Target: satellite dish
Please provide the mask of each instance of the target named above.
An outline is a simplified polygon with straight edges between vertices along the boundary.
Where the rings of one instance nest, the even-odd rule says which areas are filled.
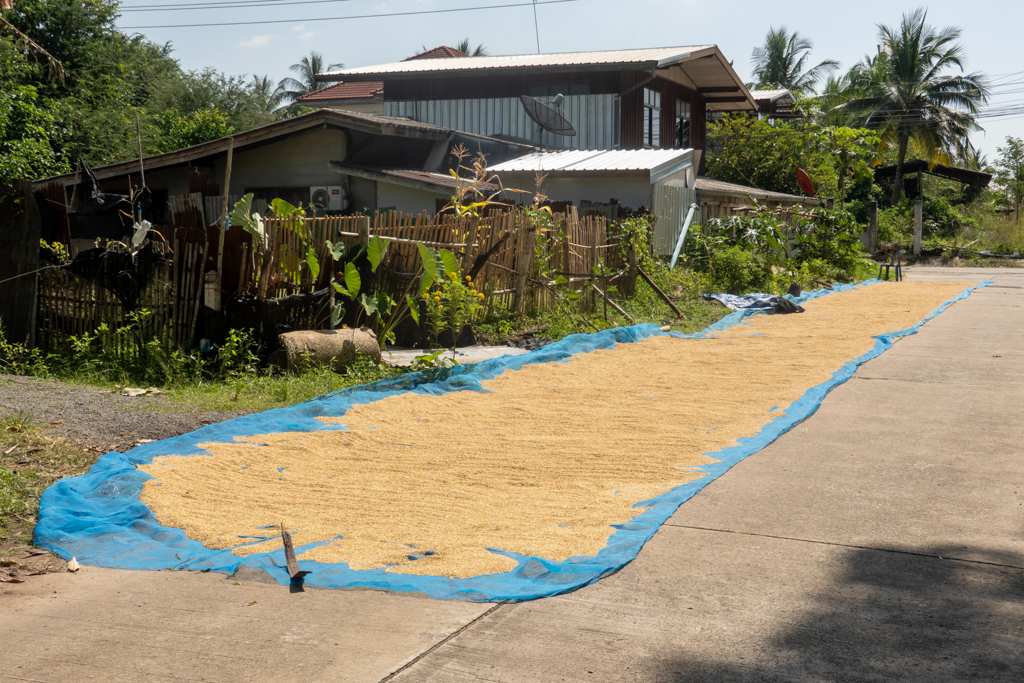
[[[576,136],[576,131],[561,109],[564,98],[560,93],[554,99],[552,104],[548,104],[535,98],[523,95],[520,100],[528,116],[542,129],[557,135],[568,136]]]
[[[796,177],[799,184],[805,193],[807,195],[812,197],[816,194],[813,183],[807,173],[802,169],[797,168]]]

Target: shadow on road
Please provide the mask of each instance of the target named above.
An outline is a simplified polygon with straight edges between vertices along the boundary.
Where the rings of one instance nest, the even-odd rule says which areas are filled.
[[[809,602],[805,613],[787,618],[781,632],[755,649],[734,652],[729,661],[686,660],[664,661],[665,683],[752,681],[1024,681],[1024,570],[1013,568],[872,550],[851,550],[844,569],[830,586]],[[975,549],[939,547],[921,551],[943,557],[983,557],[987,562],[1024,567],[1024,557],[1018,554]]]

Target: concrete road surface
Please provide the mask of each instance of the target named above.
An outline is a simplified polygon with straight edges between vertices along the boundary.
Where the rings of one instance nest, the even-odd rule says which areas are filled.
[[[86,567],[78,575],[51,575],[0,590],[0,681],[237,681],[468,682],[640,681],[654,683],[710,681],[1024,681],[1024,269],[908,269],[909,279],[995,279],[996,286],[980,290],[861,368],[854,378],[831,393],[816,414],[767,448],[744,461],[684,505],[625,569],[597,584],[564,596],[518,604],[469,604],[375,591],[308,590],[302,594],[249,577],[169,572],[127,572]]]

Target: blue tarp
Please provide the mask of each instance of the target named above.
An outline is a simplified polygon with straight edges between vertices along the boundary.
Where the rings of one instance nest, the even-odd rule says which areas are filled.
[[[289,583],[283,549],[241,558],[226,550],[211,550],[186,536],[181,529],[163,527],[138,497],[149,475],[136,468],[158,456],[206,454],[197,444],[209,442],[233,442],[235,436],[334,429],[315,418],[341,416],[354,405],[365,404],[405,392],[434,395],[463,390],[484,391],[481,382],[526,365],[563,361],[574,355],[663,334],[684,338],[702,338],[737,324],[756,312],[739,310],[697,334],[662,333],[656,325],[640,325],[572,336],[528,354],[504,357],[447,370],[412,374],[334,393],[303,404],[234,419],[173,438],[139,446],[126,453],[108,452],[86,474],[57,482],[43,493],[35,539],[38,546],[53,551],[66,559],[76,556],[80,563],[115,568],[160,570],[181,569],[233,572],[241,565],[263,568],[281,583]],[[403,591],[419,591],[438,598],[481,601],[526,600],[564,593],[596,581],[634,559],[642,546],[680,505],[741,460],[760,450],[813,413],[831,388],[847,380],[860,364],[890,348],[893,338],[914,333],[922,323],[941,312],[950,304],[969,295],[973,287],[939,307],[917,325],[878,337],[872,351],[841,366],[828,381],[811,389],[754,437],[740,440],[740,445],[709,454],[719,461],[701,468],[705,476],[637,506],[650,508],[627,524],[616,525],[606,547],[595,556],[577,556],[558,562],[491,549],[520,562],[511,572],[461,579],[393,574],[380,569],[353,571],[345,563],[328,564],[300,560],[300,569],[312,572],[305,578],[306,585],[330,587],[369,587]],[[793,299],[799,304],[855,285],[808,293]],[[321,543],[297,546],[297,554]]]

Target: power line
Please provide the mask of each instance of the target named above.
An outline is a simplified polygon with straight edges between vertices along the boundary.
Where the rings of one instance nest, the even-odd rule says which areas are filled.
[[[340,17],[327,17],[254,21],[187,24],[135,26],[118,27],[122,30],[132,30],[162,28],[192,28],[270,24],[319,22],[328,21],[365,19],[453,13],[506,8],[528,7],[534,4],[540,5],[559,4],[579,0],[542,0],[536,3],[526,2],[498,5],[403,12],[344,16]]]
[[[340,2],[351,2],[352,0],[235,0],[224,0],[220,2],[201,3],[196,5],[178,6],[171,5],[165,6],[135,7],[122,7],[121,12],[192,11],[232,9],[267,6],[272,7],[306,4],[316,4]]]

